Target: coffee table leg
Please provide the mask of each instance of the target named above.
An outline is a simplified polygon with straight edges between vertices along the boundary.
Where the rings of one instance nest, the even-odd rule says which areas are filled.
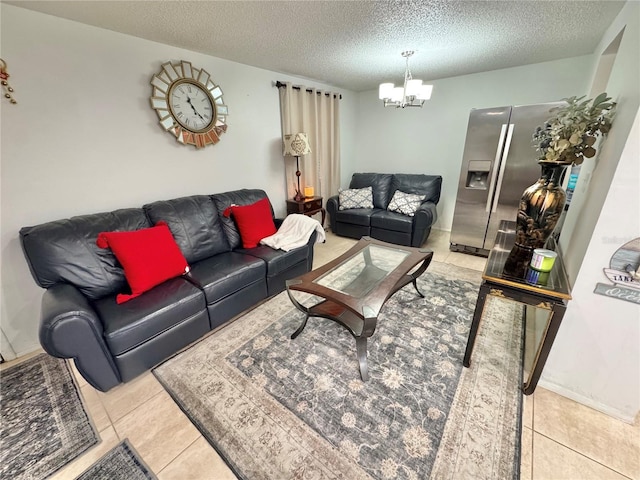
[[[412,282],[415,289],[421,298],[425,298],[424,294],[418,289],[417,283],[417,279],[415,277]]]
[[[369,375],[368,375],[367,352],[367,337],[356,337],[357,356],[359,363],[361,377],[363,381],[368,381]]]
[[[425,298],[424,294],[419,290],[417,284],[417,280],[425,271],[431,262],[433,257],[433,252],[429,252],[432,253],[425,259],[420,267],[415,271],[409,275],[409,276],[416,291],[421,298]],[[407,285],[408,281],[401,283],[402,286]]]
[[[306,314],[304,319],[302,323],[298,329],[292,334],[290,338],[293,340],[294,339],[302,332],[306,325],[308,320],[309,316],[310,315]]]

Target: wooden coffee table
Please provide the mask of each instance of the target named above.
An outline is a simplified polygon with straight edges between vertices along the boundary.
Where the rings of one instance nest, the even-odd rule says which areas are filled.
[[[321,267],[286,282],[287,293],[292,302],[305,316],[301,326],[290,336],[293,340],[303,331],[310,317],[323,317],[334,321],[346,328],[356,338],[356,348],[362,381],[368,381],[367,350],[367,340],[375,331],[378,314],[385,303],[395,292],[411,282],[420,296],[425,297],[418,289],[416,280],[426,270],[432,259],[434,253],[429,250],[390,244],[364,236],[360,241],[344,254]],[[321,298],[310,306],[306,306],[299,302],[292,293],[294,291],[305,292]]]

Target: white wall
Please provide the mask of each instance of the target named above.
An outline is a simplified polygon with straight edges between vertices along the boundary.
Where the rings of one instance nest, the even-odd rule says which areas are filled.
[[[385,172],[438,174],[443,176],[442,196],[438,206],[439,220],[434,227],[450,231],[452,223],[469,113],[472,108],[482,108],[550,102],[574,95],[583,95],[587,90],[593,57],[589,55],[550,62],[443,79],[431,82],[434,86],[432,97],[423,108],[403,109],[385,108],[377,97],[377,90],[360,93],[357,112],[356,155],[351,172],[345,167],[342,172],[343,186],[347,185],[353,172]],[[536,163],[536,150],[532,147],[531,161]],[[402,75],[402,66],[399,66],[398,77]]]
[[[638,109],[633,127],[619,162],[599,219],[588,246],[586,257],[572,291],[573,299],[570,303],[547,363],[540,384],[547,388],[592,407],[631,423],[640,409],[640,305],[595,294],[593,290],[598,282],[608,284],[612,283],[603,275],[603,268],[608,268],[611,257],[625,243],[640,236],[640,198],[638,194],[640,178],[640,111]]]
[[[596,224],[601,213],[602,206],[607,195],[623,149],[625,145],[640,103],[640,4],[636,2],[628,2],[604,35],[596,52],[595,58],[599,58],[613,40],[624,30],[606,88],[607,93],[618,103],[617,110],[612,129],[605,141],[601,142],[598,154],[595,158],[584,162],[561,235],[560,244],[565,254],[565,261],[570,280],[575,281]],[[593,73],[593,82],[598,83],[597,65]]]
[[[628,2],[607,31],[596,53],[603,52],[624,27],[624,32],[606,89],[619,105],[611,133],[601,147],[597,164],[593,167],[590,183],[582,177],[575,194],[583,206],[580,212],[572,202],[565,226],[573,229],[567,232],[563,229],[561,240],[565,240],[565,233],[571,234],[563,249],[567,268],[575,279],[570,302],[541,379],[541,385],[609,414],[630,422],[640,410],[640,305],[593,294],[596,282],[609,283],[601,269],[608,267],[612,254],[625,243],[640,236],[640,128],[639,124],[640,100],[640,3]]]
[[[186,195],[214,193],[240,188],[262,188],[269,194],[277,214],[284,215],[286,190],[281,143],[278,92],[271,82],[281,80],[342,92],[341,114],[343,131],[352,131],[355,118],[356,99],[352,92],[184,50],[14,7],[3,3],[1,7],[2,58],[6,61],[18,104],[13,106],[1,98],[1,277],[0,296],[2,329],[18,356],[38,348],[37,334],[42,290],[37,287],[30,275],[19,244],[18,231],[21,227],[76,215],[142,205],[146,202]],[[178,144],[171,135],[163,131],[149,102],[151,77],[160,70],[162,62],[188,60],[196,67],[204,68],[223,89],[225,101],[229,107],[228,131],[217,145],[198,150]],[[353,137],[342,133],[342,157],[353,157]]]

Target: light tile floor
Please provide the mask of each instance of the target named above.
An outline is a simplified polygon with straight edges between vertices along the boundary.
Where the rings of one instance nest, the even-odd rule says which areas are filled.
[[[215,451],[181,411],[150,372],[105,394],[90,387],[74,369],[85,404],[103,441],[55,474],[51,480],[73,479],[123,439],[127,438],[160,480],[232,480],[236,478]],[[640,419],[633,425],[629,425],[544,389],[538,387],[533,395],[524,398],[521,475],[522,480],[616,480],[629,479],[640,480]],[[484,258],[449,251],[449,232],[433,230],[425,246],[434,250],[434,260],[477,270],[484,269]],[[315,246],[314,268],[338,256],[354,244],[354,240],[338,237],[328,232],[326,243]],[[27,356],[2,365],[2,369],[23,360]]]

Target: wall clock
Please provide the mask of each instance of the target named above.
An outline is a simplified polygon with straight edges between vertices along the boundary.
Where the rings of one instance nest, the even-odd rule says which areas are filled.
[[[226,118],[229,108],[224,104],[222,90],[211,81],[209,73],[202,69],[193,68],[190,62],[182,61],[176,64],[164,63],[160,72],[153,76],[151,82],[153,92],[150,98],[152,108],[156,111],[161,125],[165,130],[173,134],[178,142],[185,145],[193,145],[197,148],[215,144],[220,140],[220,135],[227,131]]]

